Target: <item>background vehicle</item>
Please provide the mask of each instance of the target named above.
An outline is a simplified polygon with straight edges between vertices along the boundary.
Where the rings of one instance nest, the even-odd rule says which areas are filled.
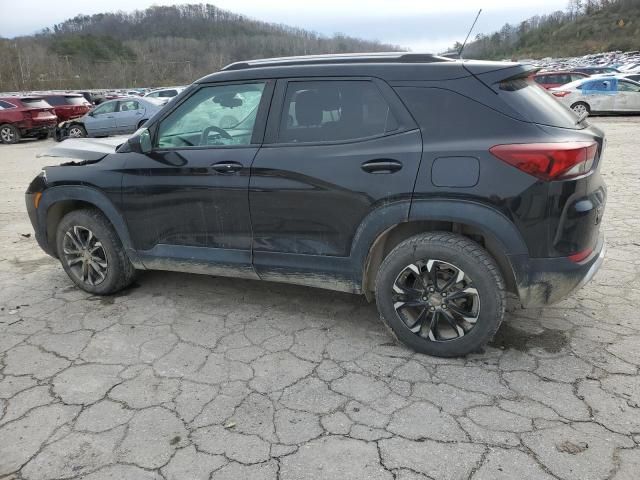
[[[300,57],[236,63],[200,80],[167,106],[114,153],[108,153],[103,142],[92,152],[87,141],[66,141],[56,147],[73,157],[74,142],[84,163],[46,168],[46,175],[35,178],[27,191],[26,205],[41,248],[60,259],[63,267],[77,286],[95,294],[111,294],[132,282],[136,268],[184,271],[295,283],[374,296],[382,318],[402,342],[421,352],[444,356],[462,355],[478,349],[494,335],[503,317],[507,290],[528,306],[553,304],[590,279],[602,262],[605,244],[599,227],[607,194],[598,168],[604,142],[603,133],[575,116],[529,79],[533,67],[501,62],[461,62],[428,55],[397,53]]]
[[[133,133],[158,111],[162,108],[162,104],[156,99],[134,98],[123,98],[104,102],[82,117],[59,124],[56,130],[56,139],[60,140],[67,137],[97,137]]]
[[[557,99],[580,115],[591,114],[605,114],[640,113],[640,84],[623,77],[605,76],[591,77],[585,80],[581,80],[550,90]]]
[[[0,141],[3,143],[16,143],[23,137],[34,137],[42,139],[47,138],[51,131],[55,128],[57,120],[54,110],[42,97],[19,97],[0,97]]]
[[[533,76],[534,81],[544,88],[547,89],[553,88],[590,76],[585,73],[561,71],[552,71],[550,72],[544,72],[538,73]]]
[[[145,97],[170,99],[176,96],[186,88],[184,87],[169,87],[171,88],[156,89],[146,93],[144,96]]]
[[[80,117],[89,112],[92,106],[85,98],[83,95],[77,94],[44,94],[43,97],[53,108],[58,119],[58,122],[65,121]]]
[[[591,75],[605,73],[617,73],[620,71],[616,68],[607,66],[585,66],[581,67],[576,67],[571,71],[576,72],[584,73],[588,75]]]

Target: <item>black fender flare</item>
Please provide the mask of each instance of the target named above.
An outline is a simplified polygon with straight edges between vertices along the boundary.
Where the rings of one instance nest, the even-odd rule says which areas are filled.
[[[362,286],[370,250],[378,238],[388,230],[401,223],[417,221],[439,221],[459,223],[474,227],[484,235],[497,243],[509,262],[515,278],[518,279],[523,273],[519,269],[520,262],[516,261],[528,256],[528,249],[519,231],[512,221],[495,208],[473,201],[457,199],[416,199],[412,201],[406,200],[383,205],[370,212],[361,223],[352,241],[351,254],[356,285]]]
[[[44,232],[44,241],[48,243],[47,221],[48,213],[50,208],[57,203],[64,201],[82,201],[93,205],[105,215],[116,231],[121,242],[133,265],[137,268],[144,268],[134,248],[125,219],[120,212],[108,197],[100,191],[92,187],[80,185],[68,185],[66,186],[57,186],[51,187],[43,191],[43,195],[37,210],[38,223],[42,232]]]

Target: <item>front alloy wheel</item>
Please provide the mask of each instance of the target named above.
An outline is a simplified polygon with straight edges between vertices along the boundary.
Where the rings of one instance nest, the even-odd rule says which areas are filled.
[[[413,263],[404,268],[397,277],[393,285],[394,309],[407,328],[413,333],[430,341],[439,342],[451,340],[462,337],[474,328],[480,313],[480,299],[477,289],[473,287],[472,281],[464,271],[452,264],[441,260],[430,259]]]
[[[81,126],[77,125],[74,125],[69,128],[68,132],[68,136],[72,138],[81,138],[86,137],[86,133],[85,129]]]
[[[108,262],[106,253],[104,247],[100,241],[91,230],[85,227],[76,225],[69,229],[65,234],[63,240],[63,253],[67,264],[71,272],[78,280],[91,286],[96,286],[102,283],[106,278],[108,271]]]
[[[66,273],[77,286],[90,293],[100,295],[106,295],[114,293],[131,284],[135,275],[135,270],[128,257],[114,228],[102,213],[93,209],[83,209],[69,212],[61,220],[56,230],[56,251]]]

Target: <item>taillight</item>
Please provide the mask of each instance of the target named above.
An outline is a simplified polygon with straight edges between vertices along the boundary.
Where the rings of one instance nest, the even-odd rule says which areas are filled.
[[[594,164],[599,144],[595,142],[544,143],[520,144],[507,144],[495,146],[489,149],[493,155],[524,172],[546,181],[570,178],[584,174],[590,171]]]
[[[572,92],[568,91],[554,91],[550,92],[556,97],[560,97],[561,98],[566,96],[570,94]]]
[[[590,256],[593,251],[593,249],[592,248],[588,248],[581,251],[575,253],[569,256],[569,260],[575,263],[579,263],[581,262]]]

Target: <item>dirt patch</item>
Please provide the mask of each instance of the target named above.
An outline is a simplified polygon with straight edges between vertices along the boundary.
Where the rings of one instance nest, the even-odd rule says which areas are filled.
[[[563,331],[550,329],[546,329],[540,334],[532,334],[516,328],[507,323],[503,323],[497,333],[490,345],[497,348],[506,349],[513,349],[525,352],[532,349],[541,348],[550,353],[555,353],[559,352],[566,346],[568,339]]]

